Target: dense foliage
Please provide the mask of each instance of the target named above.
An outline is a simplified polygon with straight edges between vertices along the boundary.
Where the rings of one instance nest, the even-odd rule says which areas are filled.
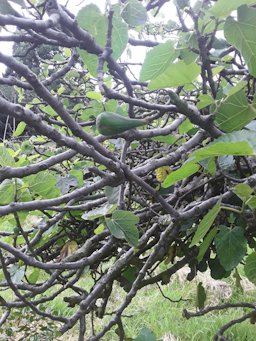
[[[0,42],[13,42],[13,55],[9,56],[0,50],[0,62],[6,66],[5,74],[0,78],[0,105],[2,142],[0,148],[0,235],[1,289],[12,289],[15,297],[10,301],[0,299],[3,313],[0,323],[2,327],[14,311],[28,309],[36,316],[60,323],[63,334],[79,322],[79,341],[84,340],[86,329],[90,341],[104,339],[104,335],[115,325],[119,340],[126,339],[122,321],[125,310],[141,288],[157,283],[166,285],[175,273],[187,264],[191,270],[187,279],[192,280],[198,272],[209,270],[213,279],[225,278],[235,274],[238,283],[241,271],[256,285],[255,219],[256,197],[255,191],[256,109],[255,87],[256,83],[256,0],[200,0],[196,2],[187,0],[120,0],[112,6],[108,3],[104,14],[94,3],[80,8],[76,16],[54,0],[5,0],[0,3]],[[244,302],[204,308],[205,290],[199,282],[197,299],[199,312],[184,312],[185,318],[200,315],[216,309],[243,307],[248,308],[244,316],[225,325],[216,334],[215,339],[225,340],[223,334],[230,326],[248,319],[255,320],[255,305]],[[64,296],[63,303],[76,309],[70,318],[48,310],[46,304],[60,295]],[[115,311],[110,311],[109,303],[115,295],[115,286],[121,286],[125,293],[123,301]],[[107,313],[112,315],[103,329],[95,333],[92,321],[103,318]],[[154,340],[154,335],[145,329],[136,340]],[[92,285],[85,289],[80,280],[86,276],[90,277]],[[171,8],[174,13],[170,19],[166,12]],[[141,119],[134,126],[129,119]],[[129,129],[141,125],[138,129]]]

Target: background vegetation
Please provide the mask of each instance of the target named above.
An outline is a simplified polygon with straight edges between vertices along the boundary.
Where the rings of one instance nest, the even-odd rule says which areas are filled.
[[[95,3],[81,7],[76,15],[54,0],[3,0],[0,5],[0,41],[13,42],[13,56],[0,52],[0,61],[6,68],[0,82],[1,145],[0,150],[0,224],[1,300],[2,315],[0,323],[2,335],[37,340],[65,334],[77,326],[78,340],[118,340],[154,341],[166,331],[149,322],[142,325],[142,303],[135,297],[142,290],[146,309],[153,310],[152,321],[169,321],[168,330],[183,339],[239,340],[252,337],[256,314],[252,295],[234,294],[227,303],[207,297],[205,282],[199,278],[194,294],[195,304],[191,302],[189,283],[183,288],[173,281],[173,276],[182,268],[190,269],[182,281],[192,281],[198,273],[205,272],[214,280],[226,278],[241,289],[242,274],[252,283],[256,284],[255,219],[256,198],[255,155],[256,144],[255,133],[256,104],[255,93],[256,61],[256,0],[225,1],[151,0],[121,0],[114,4],[107,2],[104,14]],[[220,314],[221,318],[214,328],[199,335],[200,317]],[[168,296],[165,308],[158,313],[158,296]],[[164,13],[171,8],[175,13],[170,20]],[[183,326],[185,318],[192,321],[188,330]],[[236,326],[245,321],[247,327],[243,330]],[[175,311],[184,308],[183,319]],[[170,283],[174,283],[173,292],[169,292]],[[224,316],[224,309],[231,310]]]

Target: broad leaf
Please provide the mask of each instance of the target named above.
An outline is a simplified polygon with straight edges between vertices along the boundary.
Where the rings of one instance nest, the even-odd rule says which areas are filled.
[[[60,190],[62,194],[65,194],[69,192],[70,188],[74,187],[78,187],[78,181],[76,177],[72,175],[69,175],[64,177],[60,176],[57,176],[57,185]]]
[[[86,66],[87,66],[88,70],[93,77],[97,78],[98,59],[98,58],[96,55],[88,53],[88,52],[84,50],[78,49],[79,54],[82,60]],[[106,71],[106,67],[104,64],[104,71]]]
[[[191,243],[191,247],[197,244],[207,233],[214,222],[221,209],[221,204],[219,200],[208,212],[203,218],[199,224],[196,231]]]
[[[253,150],[249,143],[245,141],[235,142],[219,142],[218,143],[219,139],[215,139],[216,143],[215,142],[208,146],[200,149],[190,154],[189,160],[177,170],[168,175],[165,180],[162,186],[164,187],[168,187],[181,180],[186,178],[191,175],[195,173],[200,169],[200,165],[196,164],[199,162],[206,159],[223,155],[235,155],[240,156],[255,155]]]
[[[126,1],[125,6],[121,14],[123,19],[132,27],[140,26],[145,24],[147,20],[147,12],[144,6],[137,0],[130,0]]]
[[[82,187],[84,183],[83,177],[84,175],[82,169],[72,169],[69,173],[69,175],[76,178],[78,187]]]
[[[211,276],[212,278],[216,280],[229,277],[231,273],[231,271],[226,271],[220,263],[220,262],[217,256],[216,258],[212,259],[209,259],[208,263],[210,268]]]
[[[238,10],[238,19],[236,22],[232,17],[228,17],[225,24],[224,29],[225,39],[226,37],[227,41],[239,50],[244,58],[247,65],[252,76],[256,77],[256,46],[255,42],[256,30],[256,9],[245,6],[241,6]],[[253,2],[256,3],[256,1]]]
[[[256,116],[256,107],[255,103],[249,104],[243,89],[237,93],[226,98],[222,104],[218,107],[216,116],[215,120],[219,128],[225,132],[229,132],[236,131],[241,129],[253,120]]]
[[[128,42],[128,28],[126,23],[124,22],[120,16],[116,14],[116,11],[113,17],[112,27],[113,25],[112,32],[112,47],[111,45],[112,51],[112,55],[114,59],[118,59],[122,54],[126,47]]]
[[[190,162],[186,163],[177,170],[170,173],[165,179],[162,185],[162,187],[166,188],[181,180],[182,180],[194,174],[200,169],[200,165],[193,163]]]
[[[244,257],[246,253],[247,241],[244,235],[244,230],[241,226],[237,226],[231,229],[225,226],[221,226],[219,231],[214,240],[216,247],[216,252],[220,262],[223,267],[226,271],[230,271],[236,267]]]
[[[141,69],[140,74],[140,81],[152,80],[165,71],[165,70],[170,64],[176,58],[178,54],[177,50],[175,50],[173,41],[170,40],[165,43],[160,44],[151,49],[147,54]]]
[[[107,35],[108,24],[106,16],[103,15],[98,7],[94,4],[91,4],[84,7],[78,12],[77,19],[79,25],[93,36],[97,44],[99,44],[102,48],[105,47]],[[125,49],[128,42],[128,28],[126,23],[122,19],[118,11],[118,6],[115,6],[116,9],[114,13],[112,24],[112,55],[114,59],[119,58]],[[82,59],[87,66],[91,75],[95,77],[97,76],[98,58],[95,54],[90,54],[86,51],[78,49],[79,53]]]
[[[200,66],[195,63],[187,64],[182,60],[176,63],[172,64],[162,73],[150,82],[148,86],[149,90],[155,90],[165,88],[172,88],[177,86],[181,86],[193,82],[199,75],[201,70]]]
[[[135,225],[139,223],[139,219],[136,215],[131,212],[122,210],[117,210],[112,213],[112,218],[106,220],[107,225],[112,235],[113,235],[117,238],[121,239],[125,238],[130,245],[132,246],[136,246],[138,245],[139,233],[138,229]]]
[[[98,44],[102,47],[106,46],[105,45],[107,34],[107,18],[103,15],[98,7],[94,4],[89,4],[81,9],[78,13],[76,19],[80,27],[81,27],[90,33],[94,38],[97,44]]]
[[[198,263],[199,262],[201,262],[207,250],[211,244],[217,232],[217,228],[213,228],[206,236],[201,244],[199,248],[199,252],[197,256]]]
[[[248,256],[245,261],[244,270],[246,276],[252,283],[256,284],[256,253],[254,252]]]
[[[105,186],[104,191],[107,198],[109,204],[117,204],[118,202],[119,195],[121,186],[113,187],[109,186]]]
[[[256,152],[256,144],[255,133],[254,131],[242,130],[241,131],[237,131],[230,133],[225,134],[221,136],[214,141],[214,143],[225,142],[233,142],[231,143],[238,142],[247,141],[247,142]],[[249,151],[248,146],[247,149],[248,153]],[[250,155],[252,154],[248,154],[246,155]],[[234,147],[236,146],[234,145],[233,145]]]
[[[60,191],[57,186],[57,177],[48,171],[44,171],[28,177],[28,181],[30,189],[31,192],[35,194],[39,195],[43,198],[52,198],[57,197],[60,193]]]
[[[227,96],[230,96],[235,94],[241,90],[244,89],[244,88],[247,84],[247,82],[243,80],[240,81],[234,86],[229,89],[227,93]]]
[[[218,0],[211,9],[210,12],[213,15],[217,17],[221,17],[226,18],[232,11],[236,10],[239,6],[244,5],[251,5],[256,4],[256,0]]]
[[[249,144],[249,143],[245,141],[235,142],[219,142],[216,140],[217,143],[213,143],[210,145],[206,147],[199,149],[191,154],[190,155],[190,160],[193,160],[193,162],[197,162],[210,157],[214,157],[222,155],[233,155],[240,156],[255,155],[255,154],[252,148]]]
[[[14,180],[9,179],[5,179],[0,185],[0,205],[5,205],[9,204],[14,201],[16,191],[15,184]]]
[[[11,279],[14,284],[21,284],[25,274],[26,267],[24,266],[18,266],[17,264],[13,264],[10,268],[9,272],[10,272]]]

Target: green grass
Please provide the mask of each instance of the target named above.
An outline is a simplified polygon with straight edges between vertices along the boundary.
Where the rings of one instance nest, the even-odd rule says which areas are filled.
[[[182,297],[190,300],[189,301],[170,302],[163,297],[156,286],[149,288],[143,289],[133,301],[131,305],[125,312],[126,315],[131,315],[132,317],[123,319],[124,326],[127,336],[135,338],[143,327],[147,327],[153,331],[158,339],[165,335],[172,334],[177,340],[184,341],[202,341],[211,340],[218,329],[224,324],[243,315],[246,311],[242,309],[232,309],[219,312],[211,313],[201,317],[192,318],[187,321],[182,315],[183,308],[195,310],[195,297],[196,287],[194,283],[187,283],[183,287],[177,281],[172,284],[163,289],[164,293],[173,300]],[[245,322],[232,328],[224,335],[235,341],[252,341],[256,340],[256,328],[248,322]],[[253,301],[254,296],[250,294],[245,295],[236,293],[229,301],[237,302],[245,300],[249,301]],[[112,341],[119,339],[112,330],[104,337],[104,341]]]
[[[242,308],[225,310],[207,314],[206,316],[190,318],[188,321],[182,315],[183,308],[195,311],[196,281],[181,283],[177,279],[171,283],[162,287],[164,294],[173,300],[186,299],[179,302],[171,302],[163,297],[156,285],[142,289],[123,314],[131,316],[123,318],[124,328],[127,336],[133,338],[137,336],[143,327],[147,327],[154,332],[158,339],[171,334],[178,341],[205,341],[212,340],[214,335],[219,328],[231,320],[239,318],[248,311]],[[228,338],[233,341],[252,341],[256,340],[256,327],[246,321],[231,328],[225,335]],[[233,295],[228,299],[223,299],[214,293],[208,293],[207,299],[209,303],[240,302],[244,301],[251,302],[255,301],[255,295],[256,291],[251,291],[244,294],[233,287]],[[67,316],[71,316],[76,309],[70,309],[64,301],[62,297],[70,295],[68,290],[46,305],[54,314]],[[126,293],[121,288],[117,287],[114,290],[114,296],[110,301],[108,307],[108,311],[113,311],[120,305]],[[66,335],[57,339],[60,340],[69,340],[76,341],[78,333],[78,326],[76,326]],[[104,336],[103,341],[118,341],[119,339],[114,330],[112,330]],[[101,320],[95,320],[96,333],[112,317],[108,316]],[[92,283],[89,278],[85,278],[79,281],[85,288],[91,287]],[[2,295],[6,299],[11,298],[11,291],[5,291]],[[88,318],[88,326],[90,326],[90,318]],[[173,340],[166,337],[164,340]]]
[[[133,312],[135,321],[125,320],[126,331],[129,336],[136,336],[136,330],[138,332],[144,325],[154,331],[155,335],[159,338],[166,334],[171,334],[179,340],[186,341],[200,341],[211,340],[216,331],[224,324],[243,315],[245,311],[242,309],[232,309],[219,312],[211,313],[201,317],[192,318],[187,320],[181,315],[184,308],[195,310],[195,286],[189,283],[182,287],[178,283],[174,283],[172,287],[165,289],[164,293],[173,299],[182,296],[192,299],[190,301],[175,303],[170,302],[163,298],[157,289],[151,289],[144,293],[134,301],[131,308],[127,310]],[[256,328],[248,322],[244,323],[234,327],[224,335],[235,341],[256,340]],[[245,297],[241,294],[236,296],[237,301],[246,300],[252,301],[250,296]],[[109,341],[114,339],[110,337]]]

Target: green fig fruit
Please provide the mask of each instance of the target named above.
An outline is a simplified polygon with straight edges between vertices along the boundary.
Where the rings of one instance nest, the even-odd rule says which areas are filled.
[[[109,136],[119,134],[123,132],[146,124],[147,122],[146,120],[142,119],[136,119],[122,116],[116,113],[110,112],[103,112],[97,116],[96,121],[96,126],[98,130],[102,135]]]

